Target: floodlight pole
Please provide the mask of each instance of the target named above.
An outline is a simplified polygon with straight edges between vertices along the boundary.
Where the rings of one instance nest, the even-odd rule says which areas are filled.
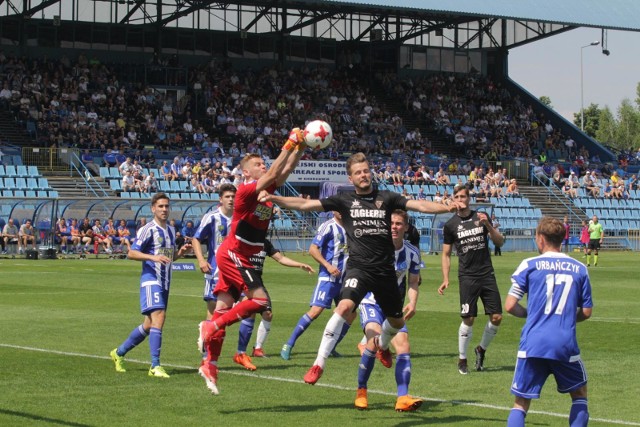
[[[584,95],[583,72],[583,50],[588,47],[600,45],[600,41],[594,41],[589,44],[581,47],[580,64],[580,79],[581,101],[581,108],[580,112],[581,116],[581,131],[584,132]]]

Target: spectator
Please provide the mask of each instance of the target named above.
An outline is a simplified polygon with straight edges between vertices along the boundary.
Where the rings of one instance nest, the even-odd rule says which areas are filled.
[[[19,231],[12,218],[9,218],[2,231],[2,235],[5,247],[3,254],[7,254],[7,251],[11,244],[17,244],[19,253],[22,253],[22,249],[21,242],[19,238]]]
[[[36,248],[36,240],[35,231],[32,225],[31,220],[27,219],[24,224],[20,227],[19,232],[19,238],[21,246],[20,253],[22,253],[24,248],[26,252],[29,242],[32,246],[32,250]]]
[[[99,176],[100,172],[100,168],[99,167],[94,161],[94,159],[89,150],[87,149],[88,150],[84,150],[84,152],[82,155],[81,160],[84,165],[90,172],[93,176]]]
[[[140,189],[136,186],[136,182],[133,176],[131,171],[126,171],[123,176],[122,181],[121,188],[122,186],[122,191],[129,192],[133,191],[137,191]]]

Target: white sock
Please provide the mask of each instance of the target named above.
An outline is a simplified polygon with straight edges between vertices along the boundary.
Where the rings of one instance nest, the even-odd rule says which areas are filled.
[[[270,321],[266,321],[263,319],[260,323],[258,329],[255,348],[258,349],[262,348],[267,338],[270,331],[270,327],[271,323]]]
[[[382,350],[388,350],[390,342],[394,336],[398,333],[399,329],[394,328],[386,319],[382,325],[382,331],[379,340],[379,345]]]
[[[480,345],[485,351],[489,345],[492,341],[496,335],[499,327],[495,325],[488,321],[484,329],[483,335],[481,340]]]
[[[368,341],[366,335],[363,335],[363,336],[360,342],[361,344],[366,345]]]
[[[459,355],[460,359],[467,359],[467,351],[468,347],[473,335],[473,326],[468,326],[462,321],[459,330]]]
[[[343,317],[335,313],[332,316],[328,321],[321,341],[316,360],[313,365],[317,365],[324,369],[326,360],[329,356],[331,351],[335,346],[345,321]]]

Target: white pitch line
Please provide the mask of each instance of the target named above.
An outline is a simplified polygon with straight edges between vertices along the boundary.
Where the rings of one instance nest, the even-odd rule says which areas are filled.
[[[111,360],[109,356],[94,355],[81,353],[52,350],[40,348],[16,345],[0,343],[0,347],[21,350],[68,356],[105,360]],[[497,405],[477,403],[420,396],[416,396],[426,401],[456,405],[477,407],[485,409],[492,409],[509,412],[511,408]],[[266,375],[262,375],[258,373],[250,373],[221,370],[220,373],[248,377],[255,377],[275,381],[301,384],[305,383],[300,380]],[[590,421],[629,426],[640,426],[640,422],[607,419],[590,417]],[[567,414],[563,414],[545,411],[529,410],[529,414],[537,414],[566,419],[568,418]],[[332,384],[327,384],[321,383],[314,386],[321,387],[344,391],[353,391],[353,387],[348,387]],[[180,369],[192,369],[196,371],[196,367],[183,365],[163,363],[163,366]],[[396,393],[382,391],[369,389],[368,393],[377,394],[387,396],[396,396]],[[134,359],[126,359],[127,362],[146,365],[150,362]]]

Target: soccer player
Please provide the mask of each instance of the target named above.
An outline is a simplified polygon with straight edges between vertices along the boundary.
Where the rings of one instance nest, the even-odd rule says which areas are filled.
[[[590,267],[591,255],[592,251],[594,251],[593,261],[593,265],[597,267],[598,259],[598,252],[601,245],[603,241],[604,235],[604,230],[602,224],[598,222],[598,217],[594,215],[589,223],[588,227],[589,237],[589,242],[587,252],[587,267]]]
[[[310,274],[315,273],[315,271],[310,265],[298,262],[287,257],[272,245],[269,239],[265,239],[264,250],[252,257],[251,260],[256,269],[256,274],[262,275],[266,255],[270,257],[280,264],[284,266],[302,269]],[[255,364],[253,365],[250,357],[246,353],[247,348],[253,332],[255,321],[255,313],[251,316],[243,320],[240,324],[238,346],[237,352],[234,358],[234,362],[239,364],[250,370],[256,370]],[[271,310],[266,310],[261,313],[262,318],[257,332],[256,343],[251,356],[258,357],[266,357],[263,350],[263,346],[267,338],[269,332],[273,314]]]
[[[408,295],[409,302],[403,309],[404,319],[409,321],[415,314],[419,291],[421,259],[419,249],[404,239],[404,235],[408,228],[408,214],[402,210],[394,210],[391,216],[391,233],[395,250],[395,260],[396,282],[403,300]],[[385,317],[375,299],[372,293],[368,293],[359,305],[361,324],[368,339],[368,344],[361,357],[358,372],[358,388],[355,403],[356,408],[362,410],[368,408],[367,389],[367,384],[375,363],[376,353],[372,338],[380,334]],[[395,376],[397,384],[397,398],[395,408],[398,412],[413,411],[419,408],[424,401],[412,397],[407,393],[411,377],[410,347],[408,337],[408,331],[405,324],[391,341],[396,351],[396,361]]]
[[[262,158],[256,154],[247,154],[240,163],[245,182],[239,186],[236,197],[231,227],[228,236],[217,251],[216,260],[219,270],[219,278],[214,291],[217,298],[216,308],[212,319],[203,325],[203,334],[207,348],[207,355],[198,371],[213,394],[218,394],[217,381],[217,363],[224,340],[226,326],[257,313],[271,309],[269,296],[251,258],[263,250],[264,243],[272,215],[273,203],[259,199],[258,195],[264,190],[272,193],[278,186],[282,185],[298,163],[306,147],[302,131],[295,127],[291,132],[281,152],[268,170]],[[236,303],[240,298],[243,292],[248,299]]]
[[[454,245],[459,258],[459,267],[458,271],[460,303],[462,321],[460,325],[458,338],[459,350],[458,370],[460,374],[468,375],[467,350],[472,337],[474,320],[477,316],[478,306],[478,297],[482,300],[486,314],[490,316],[479,345],[475,349],[476,360],[474,368],[478,371],[484,370],[485,351],[497,333],[502,317],[502,304],[492,264],[488,241],[489,237],[496,247],[503,246],[504,238],[500,232],[494,228],[487,214],[470,209],[470,200],[469,189],[462,184],[454,188],[453,200],[462,206],[457,213],[448,220],[443,229],[443,241],[442,264],[443,281],[438,290],[441,296],[448,287],[452,249]]]
[[[110,353],[117,372],[126,372],[124,365],[124,356],[148,336],[151,356],[151,366],[147,375],[154,377],[169,378],[165,370],[160,364],[160,355],[162,339],[162,333],[168,301],[172,272],[172,262],[182,257],[191,247],[190,243],[175,251],[175,229],[167,224],[170,208],[170,202],[168,196],[163,193],[156,193],[151,200],[151,210],[155,219],[138,230],[136,239],[128,253],[128,258],[137,261],[142,261],[142,271],[140,279],[140,298],[141,312],[144,316],[143,323],[134,329],[123,343]]]
[[[309,384],[315,384],[324,372],[326,360],[332,350],[347,319],[368,292],[372,292],[386,317],[380,335],[371,338],[371,345],[383,352],[385,358],[390,361],[389,345],[392,338],[404,325],[402,299],[396,281],[396,275],[394,267],[394,249],[390,229],[391,213],[396,209],[419,211],[425,213],[443,213],[458,209],[455,202],[449,206],[424,200],[409,200],[394,192],[383,190],[379,190],[372,185],[372,173],[366,156],[362,153],[356,153],[349,157],[346,163],[347,174],[350,182],[354,185],[355,191],[351,193],[342,193],[320,200],[269,195],[264,197],[283,207],[303,211],[337,211],[341,214],[349,245],[349,256],[346,273],[338,305],[326,326],[315,362],[304,377],[304,381]]]
[[[553,373],[559,393],[570,393],[572,404],[569,416],[569,425],[576,427],[587,426],[589,418],[587,399],[587,375],[581,359],[576,336],[576,323],[586,320],[592,315],[592,300],[590,279],[585,265],[560,252],[565,232],[562,222],[545,216],[537,225],[535,241],[541,255],[524,260],[512,275],[512,284],[505,303],[505,309],[512,315],[526,319],[521,335],[511,393],[516,396],[514,406],[508,418],[507,427],[523,426],[532,399],[538,399],[542,388],[548,376]],[[527,308],[523,307],[519,302],[527,293]]]
[[[338,303],[337,298],[341,289],[345,272],[345,264],[348,257],[346,235],[342,223],[340,212],[333,212],[333,218],[328,220],[321,225],[309,248],[309,253],[315,261],[319,263],[318,281],[310,302],[310,309],[300,318],[287,343],[283,345],[280,354],[284,360],[289,360],[291,351],[297,340],[307,329],[316,318],[326,309],[330,309],[332,302]],[[347,333],[350,326],[356,315],[354,312],[344,325],[336,344],[337,345]]]

